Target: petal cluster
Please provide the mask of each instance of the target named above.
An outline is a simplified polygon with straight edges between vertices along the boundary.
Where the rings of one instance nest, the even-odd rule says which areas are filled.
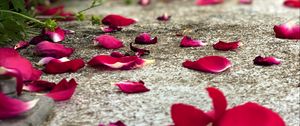
[[[121,81],[123,82],[119,82],[114,85],[118,86],[121,91],[125,93],[140,93],[150,91],[147,87],[146,88],[143,81],[134,82],[136,81]]]

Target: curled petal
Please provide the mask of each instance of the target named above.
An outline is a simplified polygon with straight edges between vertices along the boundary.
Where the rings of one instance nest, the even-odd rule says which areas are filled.
[[[34,81],[27,83],[23,86],[23,90],[24,90],[32,92],[48,91],[53,89],[56,85],[55,83],[50,82],[42,80],[37,80],[35,81]]]
[[[101,30],[106,33],[117,32],[115,31],[120,31],[123,29],[120,27],[115,27],[110,26],[106,27],[101,27]]]
[[[145,6],[150,5],[151,1],[152,0],[139,0],[138,3],[140,5]]]
[[[132,81],[121,81],[123,82],[119,82],[114,85],[118,86],[121,91],[125,93],[140,93],[150,91],[147,87],[146,88],[143,81],[136,82]]]
[[[62,101],[70,99],[74,93],[77,86],[77,84],[75,80],[73,79],[72,78],[69,82],[64,78],[47,94],[45,95],[51,98],[56,101]]]
[[[64,61],[64,62],[61,60],[57,59],[53,59],[46,64],[44,69],[42,70],[46,73],[51,74],[57,74],[69,72],[75,72],[84,67],[85,63],[84,63],[83,59],[76,59],[68,61]]]
[[[167,13],[165,13],[161,16],[157,17],[157,20],[162,21],[169,21],[171,19],[171,15],[170,17]]]
[[[29,46],[29,42],[25,41],[19,41],[14,47],[14,49],[18,50],[21,49],[27,48]]]
[[[0,93],[0,119],[5,119],[15,117],[21,115],[23,113],[28,111],[34,107],[39,100],[40,99],[36,99],[28,102],[24,102],[20,100],[11,98],[5,95],[1,92]]]
[[[119,40],[112,36],[108,35],[99,35],[101,36],[97,36],[94,41],[94,45],[100,45],[105,48],[110,49],[117,49],[123,47],[123,43]]]
[[[196,107],[189,105],[178,103],[180,104],[173,104],[171,108],[171,115],[173,122],[175,125],[176,126],[206,126],[213,120],[201,110],[196,108]]]
[[[296,24],[292,23],[284,23],[286,24],[276,25],[274,27],[274,31],[276,35],[276,38],[289,39],[300,39],[300,25],[295,23]]]
[[[72,48],[68,48],[61,44],[49,42],[50,41],[44,41],[40,43],[35,47],[35,50],[38,55],[52,57],[59,58],[64,57],[68,57],[72,54],[74,49]]]
[[[151,38],[150,34],[146,33],[141,33],[140,35],[135,38],[135,43],[140,44],[153,44],[157,43],[157,37],[153,38]]]
[[[213,45],[213,48],[217,50],[226,51],[233,50],[237,49],[240,45],[240,42],[239,41],[233,42],[228,42],[228,43],[221,41],[219,41],[219,42]]]
[[[58,27],[53,30],[53,31],[49,29],[44,29],[42,32],[42,34],[48,36],[49,39],[53,42],[59,42],[64,40],[65,36],[65,31],[59,27]]]
[[[103,18],[102,21],[103,24],[109,26],[115,27],[124,26],[128,26],[132,24],[136,23],[136,20],[130,18],[124,17],[120,15],[110,14],[112,15],[108,15]]]
[[[15,77],[17,82],[16,85],[17,85],[16,88],[17,95],[20,95],[22,91],[23,85],[23,79],[21,74],[18,70],[14,69],[8,69],[2,66],[0,66],[0,76],[4,76]]]
[[[242,4],[251,4],[252,2],[252,0],[239,0],[239,3]]]
[[[231,63],[226,57],[218,56],[207,56],[202,58],[201,58],[196,61],[193,62],[188,60],[183,63],[183,66],[189,69],[197,70],[199,71],[211,73],[217,73],[222,72],[231,67]]]
[[[181,47],[198,47],[206,45],[205,43],[204,43],[200,40],[194,40],[190,37],[186,36],[184,36],[181,41],[180,46]]]
[[[118,122],[110,123],[109,124],[109,125],[100,124],[97,126],[127,126],[121,121],[116,121]]]
[[[150,53],[150,51],[145,49],[141,49],[136,47],[131,44],[133,43],[130,43],[130,49],[135,52],[137,52],[137,56],[149,55]]]
[[[300,0],[285,0],[284,3],[285,6],[295,8],[300,8]]]
[[[199,6],[208,5],[213,5],[223,3],[224,0],[196,0],[195,4]]]
[[[255,65],[268,66],[275,65],[279,65],[281,63],[280,59],[278,59],[274,57],[265,57],[257,56],[253,61]]]
[[[213,119],[216,121],[217,120],[225,113],[227,106],[227,102],[226,98],[222,92],[218,89],[216,88],[210,87],[205,89],[207,90],[209,95],[212,100],[213,106],[213,111],[207,114]]]
[[[271,110],[260,105],[255,103],[248,102],[248,103],[234,107],[228,110],[227,111],[222,117],[219,121],[217,126],[285,126],[285,124],[282,118],[276,113]]]

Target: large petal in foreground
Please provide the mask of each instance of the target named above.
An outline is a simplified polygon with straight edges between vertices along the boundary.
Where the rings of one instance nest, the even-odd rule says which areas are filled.
[[[230,67],[231,67],[231,63],[226,57],[220,56],[208,56],[201,58],[196,61],[193,62],[188,60],[183,63],[183,66],[189,69],[197,70],[199,71],[211,73],[219,73],[224,71]]]
[[[147,87],[146,88],[143,81],[136,82],[132,81],[121,81],[123,82],[119,82],[114,85],[118,86],[121,91],[125,93],[140,93],[150,91]]]
[[[300,0],[285,0],[284,3],[285,6],[295,8],[300,8]]]
[[[77,86],[76,80],[72,79],[68,82],[65,78],[63,79],[48,93],[45,95],[51,98],[56,101],[62,101],[70,99],[74,93]]]
[[[205,43],[204,43],[200,40],[195,40],[190,37],[186,36],[184,36],[181,41],[180,46],[181,47],[198,47],[206,45]]]
[[[300,25],[292,21],[289,22],[284,24],[279,25],[275,25],[273,29],[274,29],[275,34],[276,38],[289,39],[300,39]]]
[[[270,56],[271,57],[265,57],[257,56],[253,61],[254,64],[257,65],[265,66],[278,65],[281,63],[280,59],[278,59],[274,57]]]
[[[219,41],[219,42],[214,44],[213,47],[214,49],[224,51],[234,50],[238,48],[240,46],[240,42],[239,41],[233,42],[227,42]]]
[[[196,0],[195,4],[199,6],[209,5],[213,5],[223,3],[224,0]]]
[[[72,48],[68,48],[61,44],[49,42],[50,41],[44,41],[40,43],[35,47],[35,49],[36,53],[41,56],[55,57],[56,58],[68,57],[73,53],[74,49]]]
[[[108,35],[99,35],[101,36],[97,36],[94,41],[94,45],[99,45],[107,49],[117,49],[123,47],[123,43],[119,40],[112,36]]]

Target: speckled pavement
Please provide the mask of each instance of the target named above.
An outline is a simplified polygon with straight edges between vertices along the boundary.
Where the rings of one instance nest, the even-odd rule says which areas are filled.
[[[70,101],[56,103],[53,118],[44,125],[50,126],[94,126],[101,122],[106,123],[113,121],[122,120],[129,126],[161,126],[172,124],[170,116],[170,106],[174,103],[185,103],[193,105],[208,111],[211,106],[211,102],[207,95],[205,88],[209,86],[215,86],[222,90],[227,97],[230,107],[250,101],[257,102],[279,113],[289,126],[299,126],[300,85],[300,58],[299,54],[300,46],[300,41],[278,39],[274,37],[273,26],[284,22],[300,15],[299,10],[288,8],[282,5],[283,0],[254,0],[253,5],[243,5],[237,4],[237,0],[228,0],[223,4],[213,6],[201,7],[193,5],[193,0],[176,0],[168,4],[157,2],[149,7],[144,8],[134,5],[124,5],[120,2],[114,1],[109,2],[102,6],[88,11],[87,14],[104,15],[114,13],[138,19],[139,23],[112,34],[123,41],[126,46],[118,50],[122,52],[129,51],[129,43],[134,41],[135,36],[142,32],[148,32],[160,39],[156,45],[137,45],[151,50],[151,54],[144,58],[155,59],[155,63],[136,70],[124,71],[101,71],[87,67],[75,73],[55,75],[43,75],[43,79],[58,82],[62,77],[75,78],[79,84],[75,94]],[[87,62],[93,56],[99,54],[108,54],[113,51],[93,46],[92,39],[96,36],[102,34],[98,26],[94,26],[87,22],[78,22],[62,23],[62,27],[77,31],[74,35],[69,35],[63,43],[76,49],[71,58],[83,57]],[[187,59],[195,60],[206,55],[217,55],[226,56],[232,61],[233,65],[229,70],[219,74],[209,74],[195,71],[184,68],[180,65]],[[143,80],[152,91],[144,93],[128,95],[120,92],[112,83],[124,80]],[[174,35],[181,32],[198,39],[204,40],[208,45],[200,48],[179,48],[181,38]],[[236,51],[223,52],[214,50],[211,45],[219,40],[229,41],[240,40],[243,45]],[[274,56],[283,60],[282,64],[278,66],[264,67],[253,65],[252,61],[257,55],[268,56]],[[74,0],[66,4],[68,10],[77,11],[89,6],[90,2]],[[171,21],[166,23],[158,22],[155,18],[166,12],[173,16]],[[22,52],[36,63],[40,59],[35,57],[28,49]]]

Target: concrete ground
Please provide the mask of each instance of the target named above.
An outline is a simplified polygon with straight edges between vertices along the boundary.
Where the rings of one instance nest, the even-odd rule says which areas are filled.
[[[151,50],[151,54],[144,58],[155,59],[156,63],[144,67],[140,69],[127,71],[101,71],[87,67],[75,73],[55,75],[43,75],[43,79],[58,82],[62,77],[75,78],[79,84],[75,94],[70,101],[56,103],[53,118],[45,125],[52,126],[94,126],[101,122],[106,123],[113,121],[122,120],[129,126],[161,126],[171,124],[170,107],[173,103],[185,103],[193,105],[208,111],[211,106],[211,102],[207,95],[205,88],[209,86],[215,86],[222,90],[227,97],[230,107],[250,101],[257,102],[279,113],[289,126],[300,126],[299,120],[300,74],[299,54],[300,46],[300,41],[278,39],[274,37],[273,26],[299,16],[299,9],[286,8],[282,4],[283,0],[254,0],[253,5],[239,5],[236,0],[228,0],[223,4],[213,6],[201,7],[193,5],[193,0],[176,0],[168,4],[156,1],[153,5],[144,8],[136,5],[125,5],[117,1],[111,1],[100,7],[90,10],[87,14],[105,15],[113,13],[139,19],[137,24],[123,29],[122,31],[110,34],[122,40],[126,46],[118,50],[122,52],[129,51],[129,45],[140,32],[148,32],[160,39],[156,45],[137,45]],[[102,34],[98,26],[93,26],[88,22],[75,22],[62,23],[62,27],[77,31],[74,35],[70,35],[63,43],[76,49],[71,58],[82,57],[87,61],[97,54],[108,54],[114,50],[108,50],[101,48],[97,48],[92,45],[92,39],[96,36]],[[199,72],[184,68],[180,65],[187,59],[195,60],[206,55],[219,55],[228,57],[234,65],[229,70],[219,74],[211,74]],[[143,80],[152,91],[144,93],[128,95],[120,92],[112,83],[124,80]],[[174,35],[182,32],[197,39],[205,40],[208,46],[197,48],[179,48],[181,38]],[[219,40],[232,41],[240,39],[243,45],[236,51],[223,52],[214,50],[211,45]],[[254,66],[252,61],[257,55],[274,56],[284,60],[281,65],[268,67]],[[66,3],[67,10],[78,11],[90,5],[90,1],[73,1]],[[172,15],[171,21],[166,23],[158,22],[155,18],[166,12]],[[23,52],[36,62],[40,59],[34,57],[28,52]]]

